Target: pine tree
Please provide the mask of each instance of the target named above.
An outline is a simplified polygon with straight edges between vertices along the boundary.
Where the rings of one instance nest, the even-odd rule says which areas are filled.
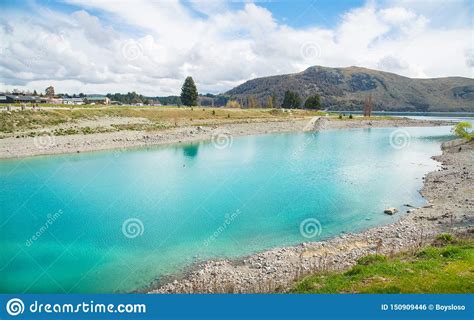
[[[301,103],[301,100],[298,94],[289,90],[285,92],[285,94],[284,99],[282,105],[283,108],[291,108],[295,109],[300,107]]]
[[[181,90],[181,94],[180,98],[182,103],[187,106],[196,106],[198,101],[198,94],[196,86],[192,77],[188,76],[185,80]]]

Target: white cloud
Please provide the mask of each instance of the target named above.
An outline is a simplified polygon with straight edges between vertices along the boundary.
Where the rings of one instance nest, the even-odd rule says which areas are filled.
[[[301,71],[310,65],[339,66],[355,65],[385,70],[412,77],[473,76],[473,31],[468,23],[439,26],[439,13],[398,1],[383,2],[380,6],[372,3],[345,13],[334,28],[307,27],[297,29],[277,22],[269,10],[252,3],[247,3],[240,10],[230,8],[225,2],[216,0],[193,1],[187,6],[178,1],[117,1],[68,0],[83,9],[67,14],[39,7],[35,16],[17,12],[0,18],[0,54],[0,84],[6,89],[23,88],[42,90],[51,83],[60,92],[123,92],[134,90],[148,95],[177,94],[185,76],[192,75],[197,82],[200,92],[222,92],[253,77]],[[464,18],[466,8],[457,3],[449,10],[454,20],[457,13]],[[107,21],[117,21],[133,28],[133,32],[109,25]],[[99,17],[90,12],[101,12]]]

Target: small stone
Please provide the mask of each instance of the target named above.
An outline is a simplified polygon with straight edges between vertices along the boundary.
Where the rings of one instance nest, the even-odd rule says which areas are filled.
[[[399,211],[395,208],[391,207],[392,208],[388,208],[384,210],[384,214],[385,213],[389,215],[392,215],[396,213],[397,212]]]

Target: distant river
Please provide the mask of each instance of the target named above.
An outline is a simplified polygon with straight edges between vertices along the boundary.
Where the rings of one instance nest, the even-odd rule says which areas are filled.
[[[126,292],[143,289],[154,280],[182,271],[197,261],[221,257],[240,257],[269,248],[319,240],[393,222],[406,211],[402,204],[422,205],[426,203],[419,193],[424,175],[438,166],[430,157],[440,153],[440,142],[452,138],[449,127],[430,128],[360,129],[321,132],[317,134],[305,133],[275,134],[228,138],[224,137],[215,144],[211,142],[116,151],[50,156],[0,161],[0,292]],[[399,208],[401,213],[394,216],[384,215],[383,210],[391,206]]]
[[[382,115],[400,117],[404,117],[412,119],[429,120],[444,120],[453,121],[457,122],[464,121],[470,122],[474,124],[474,112],[388,112],[374,111],[373,114],[376,115]],[[362,114],[362,111],[333,111],[332,113],[341,114],[339,113],[350,114]]]

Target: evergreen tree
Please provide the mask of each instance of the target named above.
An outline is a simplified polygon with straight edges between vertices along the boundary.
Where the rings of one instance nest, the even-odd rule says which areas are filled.
[[[198,94],[196,86],[192,77],[188,76],[185,80],[183,85],[182,87],[181,94],[180,98],[182,103],[187,106],[196,106],[198,102]]]
[[[301,100],[298,94],[298,93],[289,90],[285,92],[285,94],[284,99],[282,105],[283,108],[299,108],[301,104]]]
[[[317,95],[310,96],[307,98],[304,104],[304,108],[311,109],[318,109],[321,105],[320,100],[320,96],[316,94]]]

